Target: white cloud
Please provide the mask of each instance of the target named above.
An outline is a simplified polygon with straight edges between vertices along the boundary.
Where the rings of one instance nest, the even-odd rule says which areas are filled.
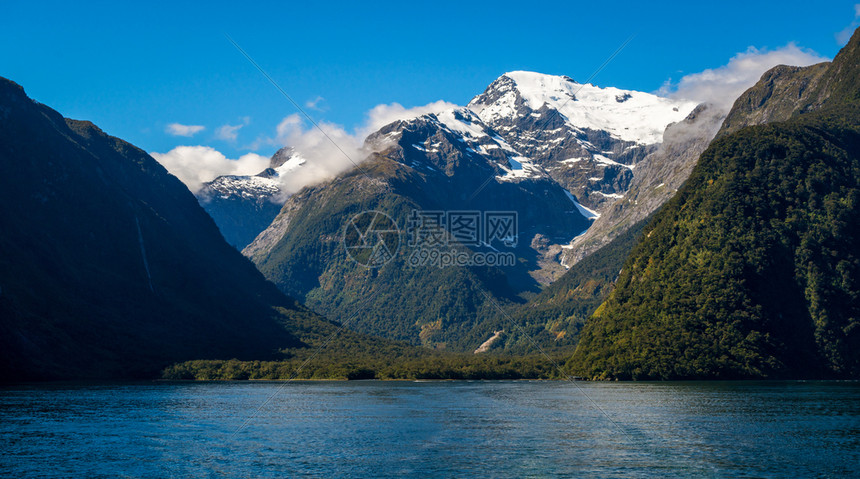
[[[414,118],[424,114],[457,107],[451,103],[439,101],[412,108],[406,108],[397,103],[378,105],[367,112],[364,123],[350,133],[343,126],[323,121],[317,123],[325,134],[305,120],[298,114],[293,114],[286,117],[277,125],[274,137],[259,137],[251,146],[252,150],[264,145],[273,146],[291,146],[305,158],[306,162],[300,167],[288,173],[282,180],[283,192],[288,195],[296,192],[306,186],[314,185],[333,178],[339,174],[354,168],[367,158],[370,152],[364,148],[364,141],[367,136],[385,125],[395,121]]]
[[[305,159],[305,163],[300,167],[282,176],[282,191],[288,195],[296,192],[306,186],[320,183],[354,167],[364,160],[368,153],[362,150],[362,141],[357,137],[348,133],[339,125],[326,122],[317,123],[325,134],[315,127],[304,122],[297,113],[284,118],[277,126],[275,141],[278,146],[291,146]]]
[[[225,124],[216,129],[215,136],[216,139],[233,142],[237,140],[239,130],[251,123],[249,116],[240,117],[241,123],[236,125]]]
[[[404,120],[414,118],[429,113],[436,113],[449,109],[458,107],[458,105],[440,100],[426,105],[410,108],[406,108],[398,103],[384,104],[380,104],[368,111],[364,125],[356,130],[356,134],[364,139],[368,135],[378,130],[383,126],[398,120]]]
[[[328,107],[324,105],[325,100],[322,96],[318,96],[313,99],[305,102],[305,106],[310,109],[322,112],[328,110]]]
[[[171,135],[175,136],[179,136],[190,137],[202,131],[206,128],[200,125],[184,125],[177,123],[171,123],[165,128],[165,132]]]
[[[235,160],[226,158],[223,154],[210,147],[204,146],[179,146],[166,153],[160,153],[154,152],[150,154],[172,174],[181,180],[194,194],[201,188],[202,184],[223,175],[253,175],[259,173],[269,166],[269,159],[254,153],[248,153]]]
[[[217,129],[215,135],[217,139],[228,141],[236,141],[238,137],[238,131],[246,125],[244,124],[232,125],[226,124]]]
[[[854,7],[855,14],[854,19],[851,24],[841,31],[835,34],[836,40],[838,44],[843,46],[847,44],[855,30],[860,26],[860,4],[855,4]]]
[[[677,84],[667,82],[659,93],[668,97],[706,102],[728,111],[737,97],[757,82],[764,72],[777,65],[805,66],[830,60],[809,49],[799,47],[793,43],[775,50],[759,49],[751,47],[731,58],[727,65],[684,76]]]
[[[364,123],[350,133],[343,126],[323,121],[318,123],[325,134],[297,114],[288,115],[277,125],[273,137],[261,136],[247,148],[254,150],[265,146],[274,147],[291,146],[306,160],[303,165],[281,177],[284,195],[293,194],[302,188],[323,182],[355,167],[367,158],[370,152],[364,148],[364,141],[367,136],[385,125],[395,121],[413,118],[424,114],[457,107],[451,103],[438,101],[429,104],[408,109],[397,103],[378,105],[367,112]],[[254,153],[249,153],[236,160],[229,159],[213,148],[206,146],[179,146],[166,153],[150,153],[153,157],[188,186],[192,192],[197,192],[204,183],[222,175],[255,175],[269,166],[269,159]],[[216,132],[217,139],[234,140],[243,125],[228,125],[220,126]],[[249,123],[245,118],[243,124]]]

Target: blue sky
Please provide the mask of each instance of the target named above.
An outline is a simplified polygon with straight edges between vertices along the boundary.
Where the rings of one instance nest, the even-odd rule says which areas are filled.
[[[92,120],[106,131],[150,151],[165,152],[179,145],[209,145],[233,159],[255,148],[258,154],[271,155],[276,146],[253,141],[273,134],[278,122],[297,111],[234,48],[224,36],[229,33],[299,104],[317,104],[306,109],[315,119],[344,126],[349,132],[364,122],[367,111],[376,105],[396,102],[409,107],[440,100],[464,104],[503,72],[520,69],[568,75],[582,82],[629,36],[636,35],[626,48],[592,81],[599,85],[653,91],[688,74],[720,66],[749,47],[777,49],[791,42],[830,58],[840,49],[839,33],[857,22],[856,1],[798,2],[548,2],[486,3],[456,2],[328,3],[316,5],[281,2],[246,4],[235,2],[176,3],[74,2],[23,2],[6,0],[0,20],[0,75],[22,84],[30,96],[73,118]],[[205,127],[190,137],[171,135],[166,131],[171,123]],[[218,138],[218,127],[234,125],[235,140]]]

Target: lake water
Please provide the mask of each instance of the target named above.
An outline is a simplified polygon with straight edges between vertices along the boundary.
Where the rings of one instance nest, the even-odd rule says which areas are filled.
[[[857,477],[860,460],[860,382],[573,383],[567,382],[361,382],[263,382],[88,384],[9,386],[0,389],[0,473],[5,477],[303,477],[667,477]]]

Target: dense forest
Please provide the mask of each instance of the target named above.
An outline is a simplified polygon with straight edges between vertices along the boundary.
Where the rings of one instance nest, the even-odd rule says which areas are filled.
[[[857,378],[860,370],[860,161],[860,36],[858,31],[830,65],[809,67],[816,78],[787,111],[785,98],[762,96],[762,107],[775,100],[789,120],[739,129],[714,141],[701,157],[687,183],[655,216],[626,262],[615,289],[587,323],[568,367],[585,377],[633,379],[822,377]],[[796,78],[810,78],[801,71],[791,73]],[[746,108],[749,94],[738,100]]]
[[[625,260],[639,237],[646,222],[642,220],[607,244],[575,264],[562,276],[525,304],[509,306],[504,314],[500,314],[496,328],[507,331],[503,339],[504,353],[509,354],[527,354],[535,352],[535,342],[545,351],[570,352],[576,347],[580,332],[585,322],[607,297],[611,291]]]
[[[626,263],[616,289],[584,328],[580,343],[570,365],[576,371],[588,377],[653,378],[856,377],[860,370],[860,252],[857,247],[860,233],[860,110],[855,104],[842,104],[786,122],[748,128],[714,142],[705,152],[687,184],[646,228],[646,233]]]
[[[348,318],[343,324],[325,323],[323,327],[311,316],[285,315],[283,325],[288,330],[293,331],[305,341],[301,346],[287,348],[281,351],[281,359],[244,361],[238,360],[194,360],[171,365],[162,372],[163,379],[186,380],[217,380],[358,379],[549,379],[562,377],[557,365],[564,361],[561,355],[553,355],[549,358],[541,355],[518,356],[489,354],[455,353],[431,350],[406,343],[382,339],[351,331],[352,322],[361,319],[357,317]]]

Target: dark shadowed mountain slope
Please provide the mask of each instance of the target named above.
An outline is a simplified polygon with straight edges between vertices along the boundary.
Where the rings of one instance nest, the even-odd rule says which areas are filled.
[[[301,345],[281,324],[292,315],[302,316],[311,314],[268,283],[250,262],[224,241],[215,224],[184,185],[142,150],[106,134],[91,123],[65,119],[55,111],[29,99],[19,85],[0,78],[0,308],[0,379],[96,378],[150,376],[172,361],[214,357],[267,358],[281,348]],[[276,306],[286,308],[286,317],[272,310]]]

